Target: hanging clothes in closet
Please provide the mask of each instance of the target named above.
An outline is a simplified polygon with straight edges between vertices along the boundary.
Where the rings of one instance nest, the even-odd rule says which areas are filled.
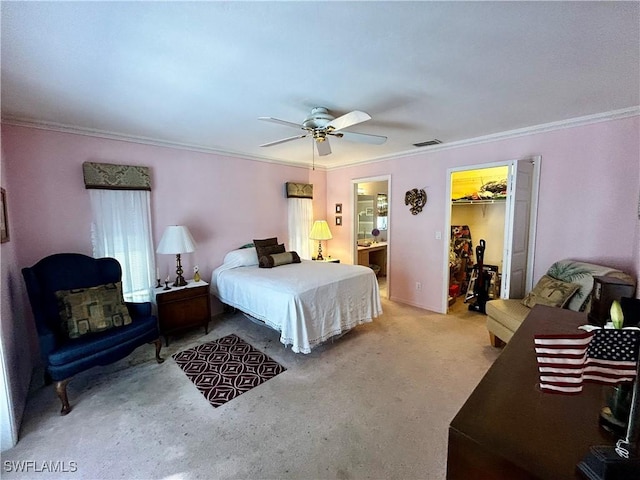
[[[453,296],[467,291],[468,285],[469,273],[474,264],[474,260],[473,247],[470,229],[468,225],[451,225],[450,255],[449,257],[450,271],[450,293],[455,294]]]

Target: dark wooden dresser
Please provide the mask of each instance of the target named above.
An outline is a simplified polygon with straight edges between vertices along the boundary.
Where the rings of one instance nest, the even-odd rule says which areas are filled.
[[[600,428],[598,423],[599,413],[604,403],[606,386],[586,384],[580,395],[543,394],[538,388],[538,374],[534,346],[534,335],[544,333],[575,333],[577,326],[587,323],[587,314],[543,306],[535,306],[498,358],[450,424],[447,469],[447,478],[452,480],[489,479],[538,479],[559,480],[584,478],[576,469],[576,465],[588,452],[591,445],[614,445],[616,439]]]

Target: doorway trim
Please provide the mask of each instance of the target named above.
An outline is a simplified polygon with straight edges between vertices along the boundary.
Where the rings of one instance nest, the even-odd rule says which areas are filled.
[[[529,237],[527,257],[527,263],[526,286],[527,292],[531,289],[533,281],[533,271],[537,218],[537,210],[539,190],[541,159],[541,155],[531,155],[523,158],[486,163],[464,165],[447,169],[446,177],[445,200],[445,229],[443,233],[443,270],[442,297],[441,312],[445,314],[448,310],[449,256],[449,247],[451,227],[451,195],[452,177],[453,173],[457,172],[504,166],[508,167],[520,161],[532,161],[534,165],[533,174],[531,205],[529,224]]]
[[[16,420],[14,404],[14,399],[11,391],[10,384],[9,374],[7,366],[7,359],[5,355],[4,342],[0,338],[0,415],[2,418],[2,425],[0,429],[0,436],[2,451],[6,450],[16,445],[18,440],[18,431],[19,425]]]
[[[388,208],[387,233],[386,278],[387,285],[386,292],[386,299],[391,298],[391,272],[389,267],[391,263],[390,261],[391,257],[391,235],[393,216],[391,213],[392,209],[392,189],[391,174],[358,178],[351,180],[352,186],[351,205],[352,221],[352,225],[350,237],[352,260],[352,264],[356,264],[358,258],[357,243],[357,210],[358,184],[363,183],[387,181],[387,194],[389,201]]]

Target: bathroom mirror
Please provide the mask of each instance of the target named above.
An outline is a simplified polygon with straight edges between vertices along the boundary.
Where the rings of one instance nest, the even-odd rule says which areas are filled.
[[[379,230],[387,230],[388,220],[388,198],[387,194],[379,193],[377,196],[377,210],[376,227]]]

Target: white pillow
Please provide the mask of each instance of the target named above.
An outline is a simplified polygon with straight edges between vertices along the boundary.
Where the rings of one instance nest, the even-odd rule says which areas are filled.
[[[226,254],[223,262],[226,266],[233,267],[237,267],[258,265],[259,261],[258,260],[256,249],[255,247],[249,248],[234,250]]]
[[[210,287],[211,294],[218,295],[217,280],[218,276],[225,271],[244,266],[254,266],[259,264],[255,247],[234,250],[226,254],[222,265],[221,265],[212,272]]]

